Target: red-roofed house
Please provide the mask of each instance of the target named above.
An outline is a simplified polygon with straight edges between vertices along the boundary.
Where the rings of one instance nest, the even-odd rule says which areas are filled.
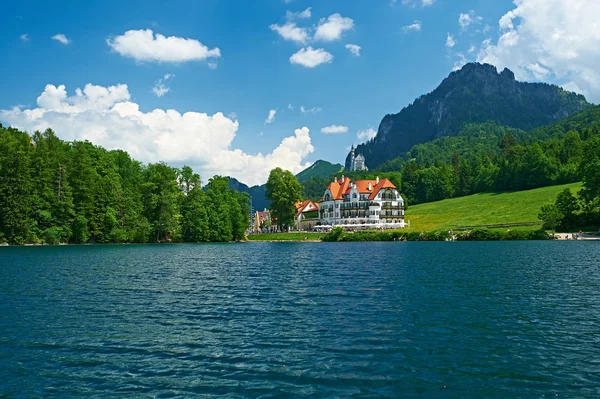
[[[364,225],[368,228],[371,224],[373,228],[404,228],[404,201],[394,184],[387,179],[363,180],[352,181],[343,176],[340,180],[336,178],[327,188],[319,204],[319,217],[321,225],[339,226]]]
[[[296,212],[295,219],[296,229],[300,231],[310,230],[319,223],[319,210],[318,205],[311,200],[304,200],[306,201],[296,203],[297,214]]]

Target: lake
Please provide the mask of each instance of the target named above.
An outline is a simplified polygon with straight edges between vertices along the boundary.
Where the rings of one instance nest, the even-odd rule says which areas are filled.
[[[400,397],[483,398],[600,397],[600,245],[594,242],[570,242],[336,243],[258,243],[186,245],[138,245],[0,248],[0,398],[138,397],[143,398],[197,397]]]

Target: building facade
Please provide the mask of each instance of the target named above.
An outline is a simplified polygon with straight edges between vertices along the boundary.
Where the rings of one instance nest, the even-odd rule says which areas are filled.
[[[274,227],[271,218],[270,211],[264,208],[264,211],[257,211],[254,216],[253,227],[252,231],[255,233],[268,232],[273,231]]]
[[[387,179],[365,180],[358,180],[354,182],[343,176],[340,180],[336,178],[327,188],[319,204],[319,225],[369,228],[405,228],[404,213],[404,201],[394,184]]]
[[[307,200],[297,203],[296,206],[297,212],[295,216],[295,226],[298,231],[304,231],[311,230],[320,223],[319,214],[319,210],[318,205],[311,200]]]

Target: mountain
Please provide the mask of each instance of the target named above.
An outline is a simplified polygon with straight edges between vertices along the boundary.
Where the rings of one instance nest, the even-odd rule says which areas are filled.
[[[269,207],[269,202],[266,196],[266,184],[259,186],[254,186],[250,187],[243,183],[232,177],[229,177],[229,187],[236,190],[236,191],[248,193],[252,199],[252,205],[255,210],[260,211]],[[339,164],[333,164],[323,160],[319,160],[296,175],[300,183],[302,183],[314,177],[328,178],[335,173],[339,172],[344,168]]]
[[[297,174],[296,176],[299,182],[302,183],[314,177],[328,178],[332,175],[339,172],[343,169],[343,166],[339,164],[333,164],[327,161],[322,160],[318,160],[312,165],[306,169]]]
[[[248,187],[246,184],[240,182],[236,179],[232,177],[228,177],[229,181],[229,187],[239,192],[244,192],[248,193],[251,197],[252,201],[252,207],[257,211],[261,211],[264,209],[269,207],[269,202],[266,196],[266,185]]]
[[[356,154],[364,154],[368,168],[374,168],[386,161],[402,155],[417,144],[428,142],[441,137],[456,136],[465,124],[493,122],[499,125],[525,130],[529,130],[552,123],[591,107],[584,96],[569,92],[557,86],[544,83],[529,83],[516,81],[514,73],[505,68],[500,74],[496,68],[489,64],[469,63],[460,70],[453,72],[432,92],[419,98],[396,114],[385,116],[381,122],[375,138],[357,147]],[[349,163],[350,153],[345,161]]]

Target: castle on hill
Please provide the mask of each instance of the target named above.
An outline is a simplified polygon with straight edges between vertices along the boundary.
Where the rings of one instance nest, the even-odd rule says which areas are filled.
[[[364,155],[360,154],[356,155],[355,152],[355,148],[352,144],[351,152],[344,168],[349,171],[367,171],[368,167],[366,166],[365,159]]]

